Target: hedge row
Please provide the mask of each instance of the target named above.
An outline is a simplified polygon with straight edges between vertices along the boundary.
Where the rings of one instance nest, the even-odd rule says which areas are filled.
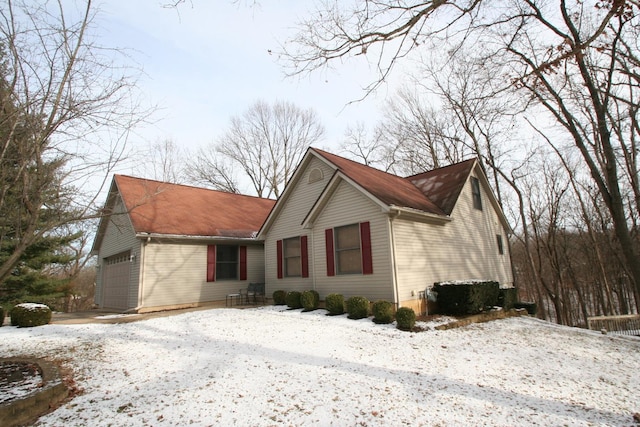
[[[416,315],[413,309],[406,307],[399,308],[394,315],[392,303],[382,300],[377,301],[372,304],[367,298],[360,296],[354,296],[345,300],[343,294],[332,293],[325,296],[325,307],[328,312],[327,315],[341,315],[347,312],[348,318],[356,320],[366,318],[373,314],[373,322],[380,324],[389,324],[396,320],[397,328],[402,330],[409,331],[413,330],[416,319]],[[320,299],[317,291],[311,290],[302,292],[296,291],[275,290],[272,295],[275,305],[286,305],[291,309],[296,309],[303,308],[303,311],[311,311],[318,308]]]

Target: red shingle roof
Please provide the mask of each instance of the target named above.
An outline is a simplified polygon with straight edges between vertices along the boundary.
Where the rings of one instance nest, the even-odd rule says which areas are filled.
[[[150,233],[189,236],[212,236],[242,238],[254,237],[267,217],[275,202],[274,200],[260,198],[182,185],[173,184],[121,175],[114,175],[115,182],[128,211],[136,233]]]
[[[451,214],[459,195],[475,163],[475,158],[465,161],[406,178],[408,180],[425,194],[444,211],[447,215]]]
[[[312,147],[313,151],[334,165],[345,175],[379,200],[387,205],[415,209],[428,213],[439,215],[450,215],[457,199],[475,162],[475,159],[470,160],[407,178],[403,178],[341,157]]]

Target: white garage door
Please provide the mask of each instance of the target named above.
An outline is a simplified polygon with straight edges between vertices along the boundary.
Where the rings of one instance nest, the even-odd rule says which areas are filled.
[[[103,288],[103,308],[124,310],[128,309],[128,298],[130,283],[130,252],[126,252],[105,259],[104,265]]]

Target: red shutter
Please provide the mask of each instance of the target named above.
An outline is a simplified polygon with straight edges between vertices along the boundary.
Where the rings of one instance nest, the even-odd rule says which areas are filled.
[[[362,274],[373,274],[372,255],[371,241],[370,230],[370,222],[364,222],[360,224],[361,247],[362,263]]]
[[[301,252],[301,277],[305,278],[309,277],[308,262],[308,240],[307,236],[300,236]]]
[[[240,280],[247,280],[247,246],[240,246],[239,248],[240,266]]]
[[[207,245],[207,274],[206,278],[207,282],[215,282],[216,262],[216,245]]]
[[[277,278],[279,279],[283,278],[283,241],[278,239],[277,244]]]
[[[333,229],[326,229],[325,232],[326,254],[327,270],[327,276],[335,276],[334,248]]]

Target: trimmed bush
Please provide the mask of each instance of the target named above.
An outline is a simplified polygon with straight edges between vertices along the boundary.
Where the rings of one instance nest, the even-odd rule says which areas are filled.
[[[499,293],[497,305],[504,308],[506,310],[512,309],[517,301],[517,288],[500,288]]]
[[[286,295],[285,302],[286,300],[286,305],[291,309],[297,309],[302,308],[301,297],[301,292],[297,291],[289,291]]]
[[[470,281],[468,282],[445,282],[435,283],[433,289],[437,294],[437,301],[439,309],[442,314],[453,315],[458,315],[477,314],[483,311],[491,308],[497,305],[499,292],[499,286],[498,282],[492,281],[479,282]]]
[[[416,315],[413,309],[409,307],[401,307],[396,311],[396,315],[397,329],[405,331],[410,331],[414,328],[416,320]]]
[[[273,292],[272,296],[274,301],[274,305],[285,305],[286,303],[286,295],[287,295],[286,291],[282,290],[277,290]]]
[[[369,313],[369,307],[370,303],[368,299],[360,296],[355,296],[347,299],[346,304],[347,311],[349,319],[355,319],[353,320],[362,319],[368,317]]]
[[[326,296],[325,301],[325,307],[328,311],[330,315],[340,315],[344,313],[344,298],[342,294],[333,293]]]
[[[388,324],[393,322],[393,304],[387,301],[383,300],[375,301],[372,306],[373,322],[379,324]]]
[[[0,305],[0,327],[3,326],[5,315],[4,310]]]
[[[300,298],[302,307],[303,307],[303,311],[312,311],[318,308],[319,304],[319,295],[317,291],[313,290],[303,291]]]
[[[14,307],[11,312],[11,323],[13,326],[24,327],[30,327],[39,326],[47,324],[51,321],[52,314],[51,309],[47,306],[42,304],[24,303],[23,304],[19,304]]]

